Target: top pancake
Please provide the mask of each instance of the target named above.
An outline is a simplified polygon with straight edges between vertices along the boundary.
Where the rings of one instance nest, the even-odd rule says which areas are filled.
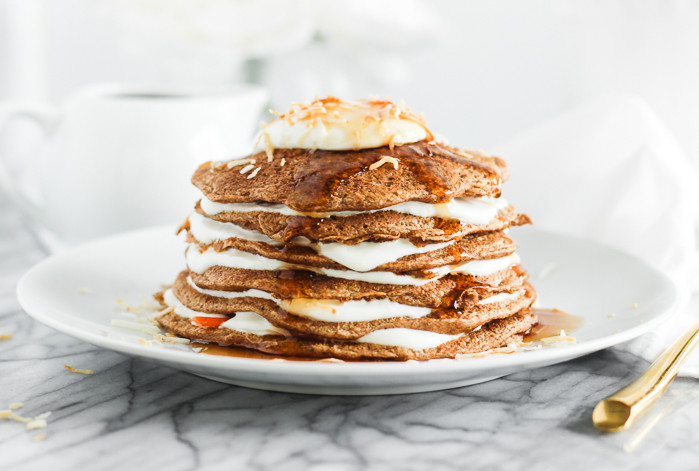
[[[409,201],[416,201],[435,204],[447,202],[456,197],[497,197],[500,193],[500,185],[508,176],[506,165],[502,159],[465,151],[433,142],[422,141],[414,144],[349,151],[334,151],[299,149],[275,149],[273,161],[269,161],[264,151],[252,156],[256,169],[242,174],[239,166],[229,168],[226,164],[218,165],[204,164],[197,169],[191,181],[210,200],[221,203],[254,202],[261,201],[283,204],[300,212],[351,211],[362,211],[381,208]],[[390,162],[370,170],[370,166],[387,156],[398,159],[397,169]]]

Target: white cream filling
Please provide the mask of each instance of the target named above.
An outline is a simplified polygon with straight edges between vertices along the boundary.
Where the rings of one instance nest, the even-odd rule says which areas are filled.
[[[454,241],[426,245],[419,248],[407,239],[399,239],[395,240],[377,243],[373,242],[363,242],[353,245],[348,245],[337,243],[319,243],[310,245],[320,254],[352,270],[360,272],[367,272],[387,263],[394,262],[403,257],[438,250],[454,243]]]
[[[422,285],[428,283],[434,279],[415,278],[407,275],[399,275],[389,272],[368,272],[364,273],[347,270],[339,270],[296,265],[291,264],[234,249],[228,249],[222,252],[217,252],[211,248],[201,253],[197,245],[193,244],[187,249],[186,258],[188,268],[198,274],[203,274],[209,267],[218,266],[233,268],[255,270],[273,270],[293,269],[310,271],[331,277],[363,281],[374,283],[404,285]]]
[[[505,293],[499,293],[489,297],[483,299],[478,302],[479,305],[484,305],[502,302],[506,302],[513,301],[517,299],[524,294],[524,290],[520,290],[512,293],[503,292]]]
[[[352,322],[369,321],[397,317],[421,318],[430,314],[431,308],[406,305],[394,302],[387,299],[369,300],[340,301],[328,299],[294,299],[281,301],[281,307],[288,312],[303,317],[326,322]]]
[[[237,292],[211,290],[200,288],[188,276],[187,281],[190,286],[198,292],[211,296],[225,298],[254,297],[272,300],[289,313],[314,320],[329,322],[347,322],[372,321],[386,318],[401,317],[420,318],[430,314],[431,308],[406,305],[394,302],[387,299],[371,300],[341,301],[329,299],[316,299],[302,298],[290,300],[278,300],[269,293],[264,291],[253,289]]]
[[[198,274],[202,274],[208,269],[214,266],[221,266],[231,268],[255,270],[276,270],[293,269],[310,271],[330,277],[353,280],[363,281],[371,283],[420,286],[440,278],[450,273],[459,273],[470,274],[474,276],[487,276],[509,268],[519,262],[519,256],[515,254],[500,258],[465,262],[461,264],[429,270],[438,276],[430,279],[417,278],[407,275],[397,275],[391,272],[357,272],[350,270],[338,270],[291,264],[234,249],[228,249],[222,252],[216,252],[212,247],[201,253],[197,244],[191,244],[186,251],[186,260],[188,268]]]
[[[490,198],[486,197],[474,198],[455,198],[446,203],[438,204],[410,201],[379,209],[366,211],[304,212],[296,211],[283,204],[271,203],[216,203],[203,196],[200,202],[201,209],[208,215],[214,215],[224,212],[250,212],[255,211],[276,213],[291,216],[327,217],[336,216],[341,217],[381,211],[392,211],[422,217],[431,217],[454,218],[465,224],[488,224],[495,218],[500,210],[505,208],[508,204],[504,198]]]
[[[521,259],[517,253],[514,253],[507,256],[499,258],[483,260],[474,260],[444,267],[448,269],[449,273],[457,273],[475,276],[487,276],[507,269],[519,263]]]
[[[230,238],[237,238],[251,241],[262,242],[275,246],[281,245],[281,243],[257,231],[245,229],[233,223],[224,223],[205,217],[198,213],[194,212],[189,215],[190,233],[200,242],[206,244],[210,244],[218,240],[224,240]]]
[[[208,317],[225,318],[229,316],[221,314],[203,314],[197,311],[191,309],[183,305],[176,297],[171,289],[167,289],[163,295],[165,304],[169,306],[174,306],[174,312],[182,317],[190,319],[197,316],[204,316]]]
[[[232,330],[259,335],[271,335],[280,334],[284,335],[285,331],[276,327],[268,321],[265,318],[254,312],[245,311],[243,312],[237,312],[235,316],[224,322],[221,326]]]
[[[284,334],[284,331],[276,327],[257,313],[248,311],[236,312],[235,316],[222,323],[221,326],[237,331],[247,333],[252,333],[258,335],[265,335]],[[189,319],[199,316],[204,317],[225,318],[230,317],[222,314],[208,313],[204,313],[190,309],[182,304],[176,297],[170,288],[164,294],[164,300],[167,305],[175,307],[174,312],[181,316]]]
[[[363,242],[353,245],[348,245],[337,243],[319,243],[307,244],[318,253],[352,270],[363,272],[372,270],[386,263],[393,262],[405,256],[429,252],[440,249],[454,243],[454,241],[426,245],[419,248],[407,239],[397,239],[397,240],[378,243],[370,242]],[[205,217],[195,212],[189,216],[191,234],[198,240],[205,244],[210,244],[217,240],[224,240],[228,238],[238,238],[246,240],[263,242],[275,246],[281,245],[280,243],[259,232],[245,229],[233,223],[223,223]]]
[[[389,328],[374,331],[358,339],[358,342],[401,347],[413,350],[423,350],[437,347],[443,344],[461,337],[463,334],[452,335],[412,329],[402,328]]]
[[[272,300],[278,303],[278,302],[270,293],[260,290],[254,289],[250,289],[243,291],[232,291],[212,290],[201,288],[192,281],[191,277],[187,277],[187,281],[190,286],[197,291],[203,294],[211,296],[230,299],[242,297],[254,297]]]
[[[391,144],[397,145],[417,142],[428,138],[428,133],[424,126],[412,120],[390,117],[379,119],[367,119],[367,112],[355,111],[345,111],[339,117],[326,116],[313,119],[294,119],[278,118],[264,125],[257,139],[256,151],[264,151],[268,142],[273,148],[295,148],[337,150],[349,150],[381,147]]]

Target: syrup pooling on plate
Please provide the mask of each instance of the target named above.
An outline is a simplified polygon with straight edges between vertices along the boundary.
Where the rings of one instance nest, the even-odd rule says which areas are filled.
[[[542,308],[532,308],[537,315],[538,321],[523,338],[523,342],[532,342],[541,341],[542,339],[555,337],[560,335],[561,331],[569,334],[580,328],[583,322],[583,318],[576,316],[555,308],[550,309]]]

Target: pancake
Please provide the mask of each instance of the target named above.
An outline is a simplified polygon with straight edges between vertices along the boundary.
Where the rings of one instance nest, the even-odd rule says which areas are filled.
[[[467,235],[445,247],[432,251],[405,256],[393,262],[383,264],[369,271],[385,271],[397,273],[426,270],[473,260],[483,260],[504,257],[515,252],[517,247],[514,241],[503,233],[494,231],[489,233]],[[221,240],[217,240],[211,244],[202,244],[188,231],[187,241],[198,244],[201,250],[205,250],[210,247],[217,252],[223,252],[229,249],[235,249],[267,258],[287,263],[327,269],[343,270],[348,268],[320,254],[312,247],[293,244],[288,244],[273,246],[263,242],[253,241],[237,238],[229,238]]]
[[[519,265],[486,277],[479,277],[451,274],[421,285],[403,285],[372,283],[356,280],[346,280],[317,274],[302,270],[285,270],[273,271],[237,269],[215,266],[200,274],[189,272],[193,282],[200,288],[218,291],[241,291],[252,289],[268,292],[280,299],[306,298],[315,299],[336,299],[342,301],[376,299],[387,299],[401,304],[435,308],[449,308],[462,309],[476,302],[479,290],[490,289],[492,293],[499,291],[512,291],[521,286],[528,275]]]
[[[372,212],[348,216],[333,216],[315,217],[292,215],[261,211],[239,212],[224,212],[216,214],[206,214],[198,201],[194,211],[216,221],[233,223],[245,229],[259,232],[278,242],[287,243],[298,237],[304,237],[313,242],[333,242],[351,245],[366,241],[379,242],[390,241],[402,238],[411,240],[415,243],[433,243],[449,241],[459,236],[482,232],[503,230],[509,227],[530,224],[531,220],[526,215],[518,214],[512,206],[501,209],[493,220],[484,224],[468,224],[451,217],[422,217],[388,210]]]
[[[426,360],[442,358],[453,358],[457,355],[481,352],[505,345],[530,329],[536,322],[536,317],[529,309],[525,309],[507,318],[494,320],[483,325],[480,329],[467,332],[458,338],[432,348],[417,350],[396,346],[346,341],[321,341],[304,339],[280,335],[260,335],[233,330],[222,327],[214,328],[200,327],[192,324],[190,320],[170,312],[159,317],[159,322],[172,333],[197,341],[226,346],[244,347],[275,355],[320,358],[334,358],[351,361],[372,360]]]
[[[241,311],[253,311],[266,319],[273,325],[284,329],[299,337],[310,337],[318,339],[331,339],[354,340],[377,329],[396,327],[423,330],[446,334],[456,334],[472,330],[491,320],[508,317],[530,305],[535,295],[532,286],[527,284],[512,293],[516,297],[486,304],[474,303],[468,310],[434,309],[423,317],[412,318],[407,316],[400,316],[364,321],[347,322],[343,321],[328,322],[293,314],[283,308],[284,302],[280,299],[268,299],[252,296],[229,298],[202,293],[187,282],[187,272],[182,271],[172,288],[173,293],[184,306],[196,312],[231,315]],[[493,295],[493,293],[481,292],[478,300],[481,301]],[[294,302],[285,304],[293,306]],[[507,293],[501,290],[498,294]]]
[[[275,149],[273,162],[269,162],[267,156],[262,152],[249,156],[260,169],[251,180],[248,174],[241,174],[239,166],[230,168],[225,163],[221,165],[203,164],[193,173],[192,182],[210,201],[223,203],[263,201],[282,204],[299,211],[339,211],[350,210],[365,211],[410,201],[430,203],[444,203],[456,197],[497,197],[500,193],[500,185],[508,175],[506,165],[502,159],[464,151],[437,143],[423,141],[406,145],[349,151],[330,151],[315,149]],[[398,159],[398,168],[386,165],[370,170],[370,166],[387,156]]]

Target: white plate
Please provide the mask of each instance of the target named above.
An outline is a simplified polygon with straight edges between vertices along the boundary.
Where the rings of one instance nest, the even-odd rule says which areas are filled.
[[[160,289],[162,283],[171,283],[183,265],[183,244],[169,227],[132,232],[97,241],[51,257],[38,264],[25,275],[18,285],[19,302],[28,314],[49,327],[92,344],[126,354],[146,358],[214,380],[253,388],[302,393],[359,395],[409,393],[453,388],[485,381],[523,370],[566,361],[634,338],[650,330],[674,312],[678,298],[675,286],[669,278],[636,258],[590,241],[529,229],[517,230],[515,236],[520,246],[519,253],[545,306],[558,308],[584,319],[582,327],[573,333],[578,343],[561,347],[463,360],[438,360],[427,362],[327,363],[276,361],[216,356],[138,344],[136,336],[116,335],[110,321],[116,317],[116,298],[135,304]]]

